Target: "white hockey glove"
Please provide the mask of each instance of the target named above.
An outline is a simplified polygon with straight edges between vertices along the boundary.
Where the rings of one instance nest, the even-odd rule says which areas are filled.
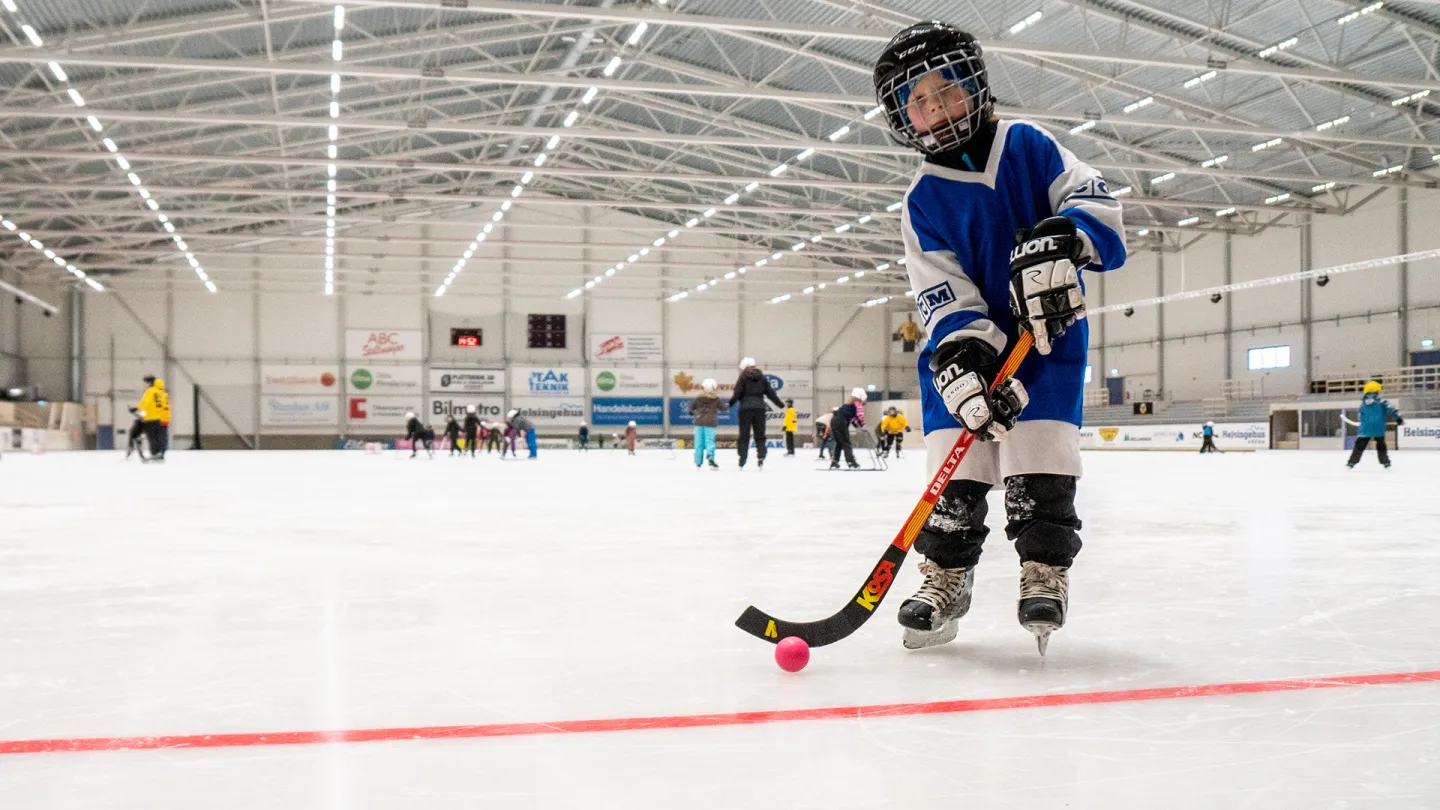
[[[981,441],[1002,440],[1009,429],[1013,428],[1021,411],[1028,403],[1028,395],[1019,379],[1010,378],[991,392],[986,390],[1001,366],[998,355],[990,344],[980,339],[971,338],[943,343],[936,348],[930,359],[934,385],[950,413]]]
[[[1020,326],[1034,335],[1035,347],[1040,354],[1047,355],[1051,352],[1052,342],[1065,334],[1066,328],[1086,316],[1085,304],[1078,277],[1078,268],[1088,262],[1082,255],[1084,244],[1072,219],[1056,216],[1043,220],[1024,234],[1010,256],[1012,310]]]

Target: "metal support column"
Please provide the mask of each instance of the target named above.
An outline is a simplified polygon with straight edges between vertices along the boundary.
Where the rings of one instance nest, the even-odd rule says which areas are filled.
[[[1410,366],[1409,306],[1409,263],[1400,264],[1398,279],[1399,284],[1398,329],[1398,339],[1399,367]],[[1408,188],[1402,187],[1399,191],[1399,199],[1397,229],[1398,233],[1398,253],[1404,254],[1409,252],[1408,206],[1409,200]]]
[[[1304,278],[1301,282],[1301,315],[1304,349],[1307,360],[1303,371],[1305,375],[1305,389],[1308,390],[1310,379],[1315,376],[1319,358],[1315,351],[1313,339],[1313,298],[1315,287],[1314,280]],[[1307,271],[1313,268],[1313,229],[1312,214],[1301,214],[1300,255],[1300,271]]]
[[[1234,377],[1233,362],[1233,292],[1224,296],[1224,380],[1230,380]],[[1233,283],[1233,234],[1228,232],[1224,235],[1223,268],[1223,284],[1228,285]]]
[[[252,334],[253,359],[252,384],[254,393],[253,424],[253,448],[257,450],[261,448],[263,409],[262,342],[261,319],[262,296],[260,291],[261,283],[261,257],[257,255],[252,258]]]
[[[84,308],[84,295],[78,286],[70,289],[69,324],[69,401],[85,404],[84,324],[85,315]]]
[[[1163,304],[1157,307],[1157,316],[1156,365],[1157,372],[1156,393],[1157,399],[1165,401],[1165,308]],[[1164,280],[1165,268],[1163,251],[1156,250],[1156,297],[1164,297]]]

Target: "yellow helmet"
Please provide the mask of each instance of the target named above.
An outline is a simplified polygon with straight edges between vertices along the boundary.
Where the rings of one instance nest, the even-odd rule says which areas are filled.
[[[1363,390],[1366,393],[1378,393],[1382,391],[1382,386],[1380,382],[1371,380],[1365,384]]]

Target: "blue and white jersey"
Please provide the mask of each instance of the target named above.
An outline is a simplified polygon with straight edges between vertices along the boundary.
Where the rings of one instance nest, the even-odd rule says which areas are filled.
[[[907,268],[918,311],[929,336],[919,359],[925,432],[960,427],[932,386],[929,358],[939,343],[972,337],[985,339],[1003,356],[1019,334],[1010,306],[1009,256],[1017,236],[1046,218],[1059,214],[1075,221],[1089,259],[1082,271],[1108,271],[1122,266],[1127,258],[1120,205],[1107,188],[1104,178],[1038,126],[1022,120],[999,121],[984,172],[965,172],[925,162],[906,195],[901,215]],[[1031,398],[1019,420],[1056,420],[1081,425],[1083,377],[1088,347],[1088,322],[1082,319],[1066,331],[1046,357],[1032,352],[1017,372]]]

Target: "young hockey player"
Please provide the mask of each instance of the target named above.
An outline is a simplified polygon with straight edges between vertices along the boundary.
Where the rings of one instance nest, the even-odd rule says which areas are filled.
[[[904,434],[909,428],[904,415],[899,412],[897,408],[892,406],[880,423],[880,429],[882,441],[880,453],[882,457],[888,456],[893,447],[896,458],[900,457]]]
[[[638,438],[637,422],[633,421],[629,421],[624,435],[624,439],[628,455],[635,455],[636,445]]]
[[[898,611],[906,648],[918,648],[951,641],[970,603],[974,572],[986,534],[986,493],[999,482],[1006,486],[1007,532],[1022,561],[1017,615],[1044,653],[1050,633],[1064,625],[1068,607],[1068,571],[1081,546],[1074,503],[1081,468],[1078,437],[1088,333],[1080,271],[1116,269],[1126,261],[1121,209],[1101,176],[1034,123],[997,120],[980,45],[972,35],[942,22],[923,22],[901,31],[884,49],[873,74],[876,92],[894,139],[926,156],[901,208],[907,270],[926,338],[918,358],[929,469],[936,472],[964,429],[977,437],[914,543],[922,555],[923,585]],[[1034,350],[1011,379],[991,393],[988,389],[1021,330],[1034,334]]]
[[[819,447],[819,459],[827,458],[832,442],[830,432],[830,426],[838,408],[833,408],[831,412],[818,417],[815,423],[815,432],[816,442]]]
[[[578,439],[578,450],[588,451],[589,447],[589,429],[586,423],[582,421],[579,426]]]
[[[528,451],[528,456],[531,460],[537,458],[538,447],[534,423],[516,409],[512,409],[507,416],[511,438],[511,453],[515,455],[515,437],[523,435]]]
[[[502,422],[483,421],[480,428],[484,436],[487,454],[499,450],[503,459],[506,451],[506,424]],[[510,442],[510,451],[513,452],[513,442]]]
[[[163,462],[168,446],[168,427],[170,420],[171,411],[164,381],[147,374],[144,378],[147,387],[136,407],[137,411],[145,413],[144,430],[150,449],[150,460]]]
[[[458,454],[463,454],[459,446],[459,440],[461,433],[461,427],[453,413],[448,416],[445,428],[443,434],[449,445],[449,457]]]
[[[478,448],[478,432],[481,427],[481,421],[477,414],[477,407],[469,404],[466,408],[466,415],[463,426],[465,445],[465,449],[473,459],[477,454]]]
[[[129,459],[132,453],[138,452],[142,463],[147,463],[150,459],[145,446],[145,413],[136,407],[129,407],[129,412],[136,417],[128,432],[125,459]]]
[[[795,435],[798,425],[798,413],[794,405],[794,400],[786,398],[785,403],[785,409],[783,419],[783,427],[785,434],[786,456],[795,456]]]
[[[842,452],[850,469],[858,469],[860,465],[856,462],[850,432],[852,426],[863,429],[865,425],[863,404],[867,396],[864,389],[854,388],[846,403],[837,409],[830,424],[830,434],[834,441],[832,452],[830,469],[839,469]]]
[[[757,465],[762,468],[767,454],[765,422],[767,410],[766,401],[773,402],[778,409],[784,407],[764,373],[758,368],[754,359],[746,356],[740,363],[741,371],[729,401],[730,405],[738,405],[739,435],[737,445],[739,466],[743,468],[746,464],[750,440],[753,434],[756,448]]]
[[[1364,385],[1357,438],[1347,464],[1347,468],[1353,468],[1361,460],[1366,449],[1371,441],[1375,442],[1378,459],[1385,469],[1391,466],[1386,441],[1386,417],[1393,417],[1398,425],[1404,425],[1404,419],[1397,410],[1381,397],[1382,386],[1380,382],[1371,380]]]
[[[1202,446],[1199,453],[1203,454],[1219,452],[1214,441],[1214,423],[1207,421],[1202,428]]]
[[[430,458],[433,458],[434,431],[419,420],[414,411],[406,413],[407,421],[407,431],[406,440],[410,442],[412,450],[411,458],[415,458],[420,447],[424,446]]]
[[[705,378],[702,382],[702,393],[692,401],[689,407],[689,413],[693,416],[694,428],[693,432],[695,465],[698,469],[707,461],[710,468],[719,469],[715,459],[716,444],[715,437],[718,424],[718,415],[721,410],[721,402],[717,394],[718,382],[712,378]]]

